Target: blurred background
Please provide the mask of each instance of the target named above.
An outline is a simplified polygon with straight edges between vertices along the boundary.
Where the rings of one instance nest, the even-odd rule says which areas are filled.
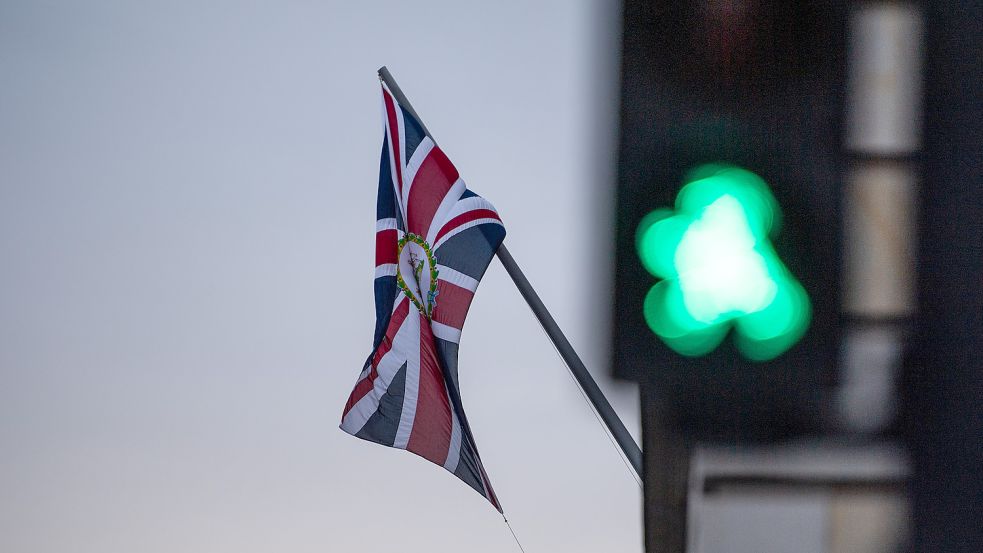
[[[489,475],[525,551],[854,552],[983,551],[983,372],[978,353],[983,347],[983,97],[983,6],[970,2],[779,2],[770,0],[466,2],[23,2],[0,0],[0,550],[13,552],[519,550],[499,514],[462,482],[414,455],[354,439],[337,429],[342,409],[372,344],[375,198],[382,129],[377,68],[386,65],[471,189],[495,203],[508,229],[506,244],[645,452],[641,484],[619,454],[501,266],[493,260],[473,303],[460,354],[462,397]],[[683,187],[711,174],[708,167],[738,167],[760,181],[776,206],[765,247],[806,298],[796,323],[763,328],[758,349],[737,309],[681,326],[649,296],[680,279],[639,243],[654,221],[668,220]],[[746,296],[726,259],[700,254],[711,284]],[[657,251],[679,245],[659,238]]]
[[[978,2],[887,2],[727,0],[649,2],[624,2],[612,365],[615,375],[641,383],[645,485],[645,527],[647,551],[836,552],[980,551],[983,539],[978,523],[983,512],[983,374],[978,357],[983,344],[983,131],[983,34],[978,27],[983,8]]]

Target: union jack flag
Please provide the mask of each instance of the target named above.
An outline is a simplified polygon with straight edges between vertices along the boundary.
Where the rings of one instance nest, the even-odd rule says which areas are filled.
[[[477,286],[506,232],[495,209],[488,201],[467,189],[450,160],[426,133],[422,125],[383,82],[382,93],[385,134],[382,151],[377,204],[375,289],[376,323],[373,349],[344,408],[341,428],[352,435],[387,446],[408,450],[444,467],[487,498],[501,512],[501,508],[479,456],[462,404],[458,378],[458,346],[464,321]]]

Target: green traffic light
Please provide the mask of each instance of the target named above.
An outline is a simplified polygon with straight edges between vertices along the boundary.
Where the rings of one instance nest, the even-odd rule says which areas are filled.
[[[771,359],[785,352],[800,339],[809,325],[811,309],[807,293],[781,261],[770,242],[770,236],[777,233],[781,210],[764,181],[749,171],[731,166],[707,165],[696,169],[677,197],[675,210],[663,209],[652,212],[641,221],[636,234],[638,255],[646,269],[661,280],[652,287],[644,301],[644,316],[650,328],[671,348],[682,355],[697,356],[707,354],[718,346],[733,325],[738,348],[749,359],[759,361]]]

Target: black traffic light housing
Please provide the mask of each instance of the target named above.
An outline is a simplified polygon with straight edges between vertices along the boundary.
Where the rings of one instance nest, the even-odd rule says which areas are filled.
[[[721,441],[764,441],[823,431],[825,392],[834,382],[840,342],[840,188],[844,162],[841,146],[845,73],[846,7],[844,2],[743,0],[691,2],[629,1],[625,2],[622,72],[622,99],[616,227],[616,256],[613,363],[615,376],[638,381],[670,427],[693,439]],[[781,355],[767,361],[751,361],[736,348],[732,331],[711,353],[692,357],[678,354],[652,331],[643,314],[644,297],[659,280],[640,263],[635,235],[642,219],[655,209],[672,208],[689,172],[706,164],[723,164],[747,169],[766,181],[782,212],[781,228],[773,237],[774,250],[811,299],[811,321],[802,338]]]

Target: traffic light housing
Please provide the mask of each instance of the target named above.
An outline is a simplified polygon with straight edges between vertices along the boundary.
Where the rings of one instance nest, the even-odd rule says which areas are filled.
[[[808,295],[786,267],[770,242],[780,226],[780,210],[766,184],[757,175],[740,168],[717,165],[706,165],[695,168],[676,200],[677,212],[660,208],[645,216],[636,228],[636,249],[642,265],[654,276],[661,279],[646,293],[642,312],[650,329],[671,349],[684,356],[696,357],[713,352],[733,327],[735,345],[742,356],[753,361],[766,361],[784,353],[802,337],[809,324],[811,310]]]
[[[844,2],[735,0],[696,2],[627,1],[625,5],[622,74],[622,100],[617,209],[613,366],[616,376],[638,381],[669,425],[693,439],[723,441],[763,441],[822,431],[827,390],[834,381],[840,341],[840,186],[843,161],[840,147],[845,63],[846,11]]]

